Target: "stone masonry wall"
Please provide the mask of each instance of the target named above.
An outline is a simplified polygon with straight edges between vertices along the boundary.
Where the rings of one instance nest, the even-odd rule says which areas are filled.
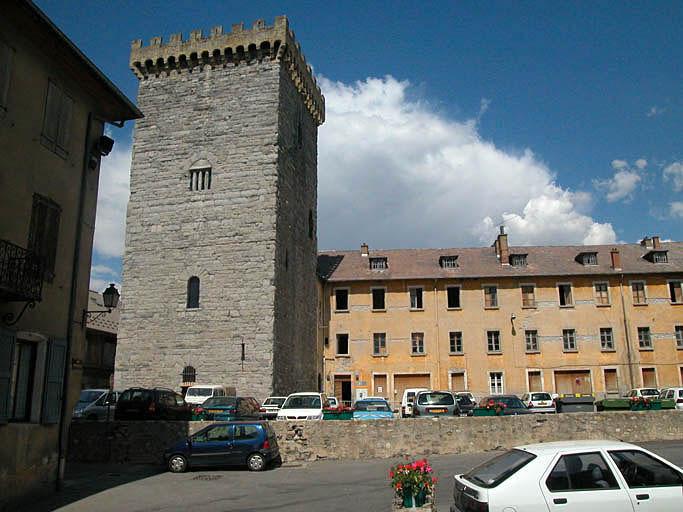
[[[577,413],[552,415],[533,415],[498,417],[434,418],[352,421],[291,422],[275,421],[271,423],[277,434],[283,461],[310,461],[322,459],[398,458],[408,454],[412,457],[485,451],[531,443],[578,439],[607,439],[635,442],[658,440],[677,440],[683,438],[683,414],[674,411]],[[164,447],[207,426],[206,422],[88,422],[72,423],[68,458],[75,462],[162,464]]]

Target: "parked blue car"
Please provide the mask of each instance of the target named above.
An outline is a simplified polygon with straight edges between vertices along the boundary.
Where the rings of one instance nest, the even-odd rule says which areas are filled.
[[[218,423],[208,426],[194,434],[172,445],[165,450],[164,456],[170,471],[176,473],[181,473],[192,467],[207,466],[216,466],[245,465],[250,471],[260,471],[264,469],[272,462],[280,461],[279,448],[274,430],[266,421],[249,422],[244,420],[238,422]]]
[[[353,406],[353,419],[389,419],[393,418],[393,413],[388,401],[381,399],[363,399],[355,402]]]

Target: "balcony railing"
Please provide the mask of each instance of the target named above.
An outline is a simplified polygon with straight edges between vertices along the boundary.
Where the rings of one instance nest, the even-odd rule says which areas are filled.
[[[4,240],[0,239],[0,302],[21,301],[28,301],[37,302],[41,300],[43,279],[43,266],[40,258],[33,252]]]

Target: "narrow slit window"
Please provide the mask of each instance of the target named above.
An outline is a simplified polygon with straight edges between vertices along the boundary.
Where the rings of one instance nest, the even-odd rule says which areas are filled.
[[[209,190],[211,186],[212,175],[211,168],[205,168],[201,169],[190,169],[190,190],[194,191],[205,190]]]

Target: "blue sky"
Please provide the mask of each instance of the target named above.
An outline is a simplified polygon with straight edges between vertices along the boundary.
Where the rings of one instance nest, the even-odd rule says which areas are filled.
[[[513,245],[531,244],[632,243],[649,234],[683,241],[683,95],[683,44],[681,33],[683,6],[679,1],[631,2],[307,2],[149,1],[37,0],[38,7],[134,102],[138,81],[128,67],[130,42],[179,33],[187,38],[190,31],[222,25],[226,33],[232,24],[263,19],[271,26],[276,15],[285,14],[326,96],[327,120],[319,132],[318,240],[320,249],[352,249],[367,241],[371,249],[478,246],[491,244],[500,224],[505,224]],[[133,124],[110,129],[117,146],[103,164],[91,287],[100,290],[107,281],[119,283]]]

